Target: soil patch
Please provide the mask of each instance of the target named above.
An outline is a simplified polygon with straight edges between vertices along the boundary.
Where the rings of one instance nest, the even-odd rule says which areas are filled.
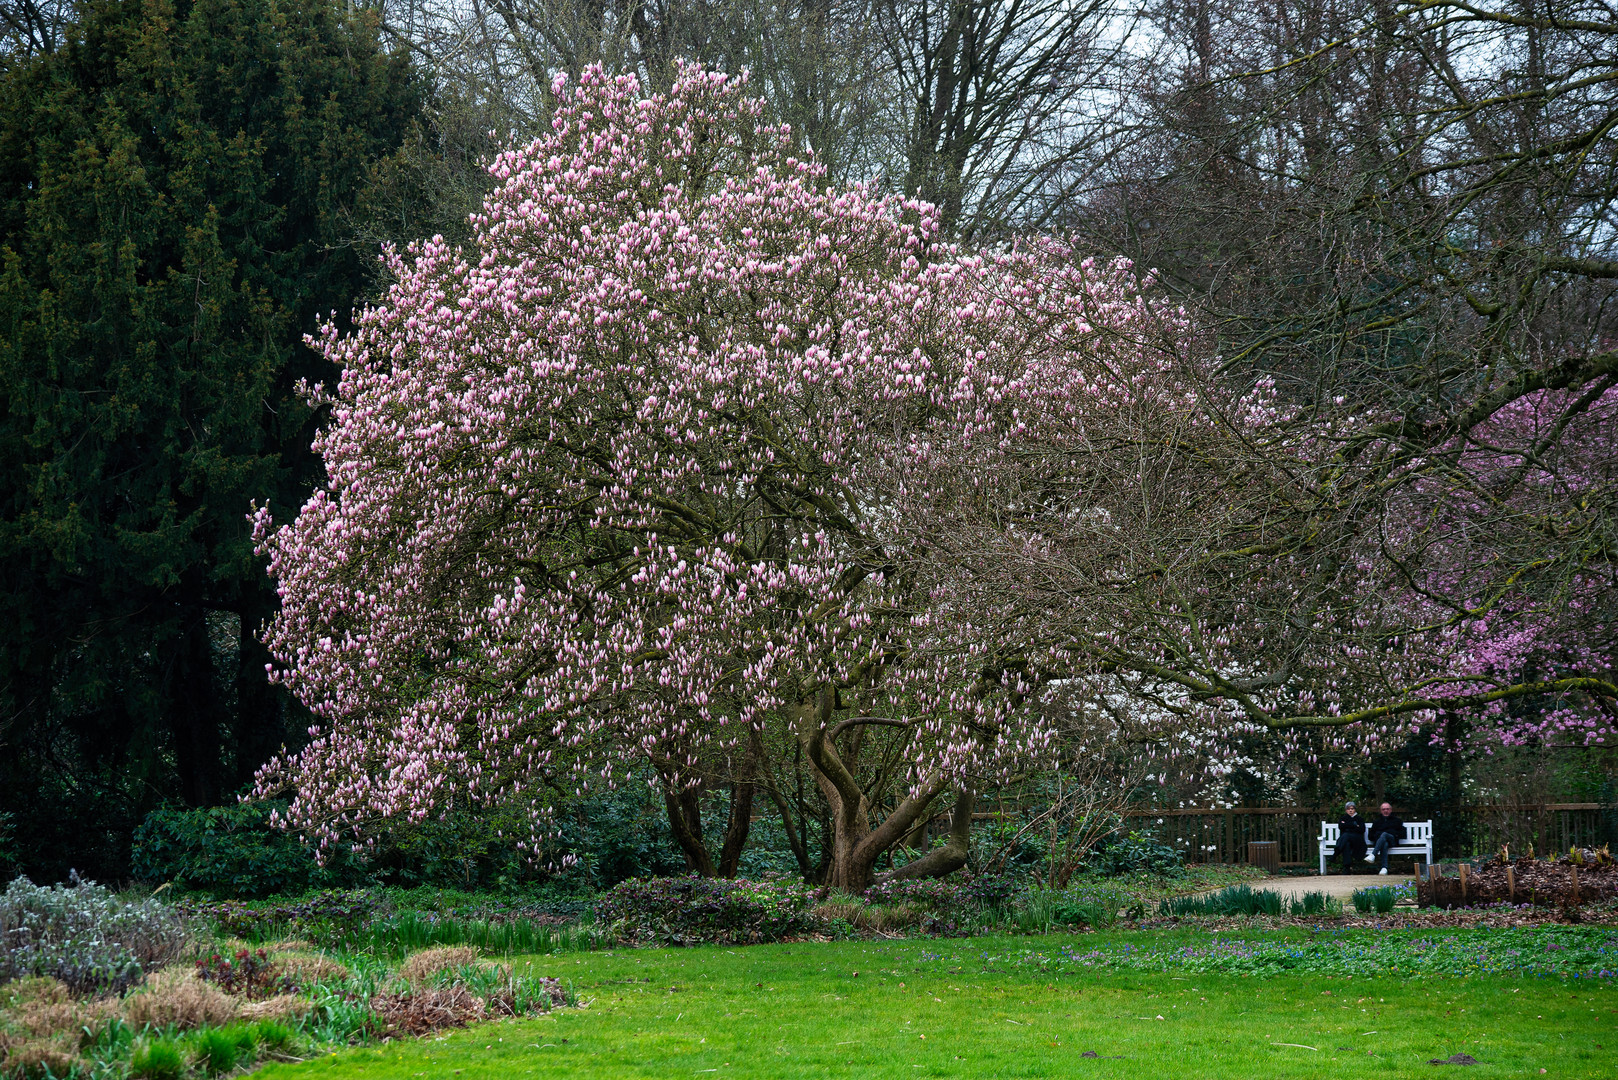
[[[1547,861],[1524,855],[1513,859],[1497,857],[1469,873],[1464,884],[1459,875],[1418,881],[1418,902],[1427,907],[1454,908],[1503,903],[1569,909],[1618,897],[1618,861],[1603,847]]]

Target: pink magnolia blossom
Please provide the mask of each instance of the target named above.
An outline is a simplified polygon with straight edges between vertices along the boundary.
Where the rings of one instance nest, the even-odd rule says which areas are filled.
[[[502,154],[470,248],[454,251],[437,238],[390,260],[397,284],[344,335],[328,326],[317,343],[344,373],[328,400],[332,421],[315,442],[330,479],[286,526],[259,512],[255,527],[284,604],[266,635],[283,682],[320,718],[307,747],[264,769],[258,789],[296,788],[289,820],[326,838],[363,838],[384,818],[424,819],[453,802],[529,798],[535,810],[526,850],[542,849],[548,792],[614,782],[646,762],[676,791],[710,749],[738,746],[770,716],[787,716],[832,788],[843,782],[833,727],[875,716],[904,734],[912,821],[948,789],[975,786],[1023,769],[1048,749],[1051,733],[1027,706],[1035,676],[998,658],[943,596],[931,597],[903,572],[920,557],[904,516],[931,498],[933,448],[1011,447],[1035,406],[1078,417],[1179,392],[1160,384],[1185,320],[1146,304],[1128,265],[1076,262],[1059,245],[977,256],[940,245],[932,207],[859,188],[832,190],[815,164],[791,158],[785,133],[760,123],[760,107],[724,76],[687,69],[669,94],[645,98],[634,79],[589,71],[557,110],[550,135]],[[892,815],[878,837],[849,810],[855,880],[904,830]]]

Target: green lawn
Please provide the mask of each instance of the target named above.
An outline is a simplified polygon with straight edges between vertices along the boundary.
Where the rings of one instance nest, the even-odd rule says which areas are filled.
[[[1464,1051],[1484,1063],[1466,1076],[1613,1077],[1618,1056],[1618,994],[1609,979],[1491,977],[1362,978],[1289,973],[1266,976],[1074,972],[1054,974],[1003,962],[1041,939],[1015,938],[648,950],[534,958],[534,965],[569,981],[587,1004],[537,1019],[492,1024],[430,1040],[348,1051],[298,1065],[271,1065],[258,1074],[266,1080],[450,1077],[860,1077],[1390,1077],[1431,1075],[1430,1059]],[[1067,938],[1089,947],[1128,944],[1128,934]]]

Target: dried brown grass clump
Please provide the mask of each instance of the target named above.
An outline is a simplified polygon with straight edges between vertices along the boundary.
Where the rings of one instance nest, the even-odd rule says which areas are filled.
[[[926,912],[917,905],[906,903],[883,905],[867,904],[859,900],[847,899],[843,900],[826,900],[814,906],[814,913],[823,919],[832,920],[840,919],[860,930],[881,932],[907,928],[919,925]]]
[[[13,1013],[16,1023],[30,1036],[45,1037],[78,1031],[80,1011],[74,1003],[55,1003],[29,1002]]]
[[[244,1003],[238,1009],[239,1018],[246,1021],[270,1020],[284,1022],[293,1022],[301,1020],[313,1010],[313,1002],[306,998],[293,994],[283,994],[260,1001]]]
[[[301,939],[282,939],[261,945],[271,956],[291,952],[308,952],[315,951],[315,947],[311,942]]]
[[[0,1051],[0,1075],[9,1080],[41,1080],[47,1077],[64,1077],[70,1075],[79,1062],[71,1041],[61,1037],[48,1040],[32,1040],[6,1045]]]
[[[0,991],[0,1006],[15,1008],[33,1003],[44,1004],[66,1004],[72,1002],[73,996],[69,988],[59,980],[50,977],[32,976],[8,982]]]
[[[462,987],[457,986],[428,990],[414,990],[399,994],[379,994],[371,1000],[372,1008],[385,1025],[389,1034],[404,1034],[418,1036],[446,1028],[459,1027],[486,1019],[487,1009],[481,1000]]]
[[[857,921],[862,915],[866,907],[862,901],[851,900],[829,900],[820,902],[814,906],[813,911],[816,916],[826,921],[843,920],[852,925],[858,925]]]
[[[921,906],[907,902],[883,905],[873,905],[867,908],[866,915],[870,930],[893,931],[912,928],[920,925],[927,913]]]
[[[2,1019],[10,1029],[13,1040],[22,1043],[38,1041],[77,1047],[90,1042],[109,1020],[121,1015],[120,1002],[115,998],[103,998],[80,1002],[58,1000],[54,994],[24,1002],[7,1010]]]
[[[318,952],[294,950],[272,952],[273,959],[280,973],[301,985],[324,981],[346,979],[350,973],[346,966]]]
[[[398,970],[397,974],[412,986],[424,983],[443,971],[471,965],[478,962],[478,951],[471,947],[444,946],[423,950],[408,957]]]
[[[149,1024],[160,1027],[172,1025],[184,1029],[223,1024],[235,1018],[238,1008],[237,1001],[217,987],[196,977],[194,973],[171,967],[148,976],[144,989],[131,994],[123,1000],[126,1021],[137,1027]]]

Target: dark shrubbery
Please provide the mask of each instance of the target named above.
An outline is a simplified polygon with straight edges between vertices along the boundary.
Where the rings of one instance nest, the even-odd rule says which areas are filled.
[[[1009,919],[1025,897],[1017,879],[995,875],[982,875],[959,883],[936,880],[902,880],[878,884],[856,897],[789,881],[704,880],[696,877],[637,879],[624,882],[596,900],[595,914],[603,929],[622,940],[678,944],[771,942],[806,934],[843,934],[860,930],[913,931],[932,936],[953,937],[968,934],[988,917],[991,921]]]
[[[78,992],[120,991],[140,981],[146,969],[168,962],[177,956],[185,941],[183,919],[171,908],[152,898],[126,902],[93,881],[39,888],[26,878],[17,878],[0,897],[0,982],[27,976],[51,976]]]
[[[182,901],[179,906],[187,915],[210,921],[224,934],[251,940],[274,936],[298,937],[316,941],[340,941],[351,937],[370,922],[378,907],[377,894],[364,890],[326,890],[293,902],[255,906],[235,901],[208,903]]]
[[[254,898],[302,892],[310,888],[362,884],[369,879],[363,868],[344,851],[331,856],[326,867],[318,866],[311,850],[299,842],[297,837],[271,825],[268,818],[273,807],[265,803],[196,809],[161,809],[150,814],[134,833],[132,859],[135,877],[155,883],[170,882],[177,888],[204,892],[223,897]]]
[[[692,878],[630,879],[598,898],[595,906],[596,918],[623,939],[684,944],[703,942],[742,943],[773,942],[823,929],[811,908],[815,893],[809,886],[788,882],[756,882]]]
[[[1126,837],[1115,839],[1090,860],[1090,865],[1099,873],[1110,876],[1131,873],[1147,873],[1165,876],[1178,875],[1183,869],[1183,857],[1180,852],[1148,835],[1131,831]]]
[[[539,889],[608,888],[627,878],[677,874],[684,865],[667,830],[666,813],[635,790],[620,790],[578,800],[570,807],[542,861],[558,862],[573,855],[579,866],[566,877],[555,876],[543,866],[530,865],[508,840],[527,820],[520,808],[451,812],[423,823],[398,825],[381,839],[373,857],[364,862],[345,850],[332,851],[324,867],[318,865],[311,850],[268,820],[274,804],[257,803],[199,809],[165,808],[149,814],[133,835],[132,870],[138,879],[228,899],[259,899],[313,890],[373,885],[524,891]],[[0,865],[5,858],[5,822],[0,819]],[[769,856],[754,852],[744,862],[771,862]]]

